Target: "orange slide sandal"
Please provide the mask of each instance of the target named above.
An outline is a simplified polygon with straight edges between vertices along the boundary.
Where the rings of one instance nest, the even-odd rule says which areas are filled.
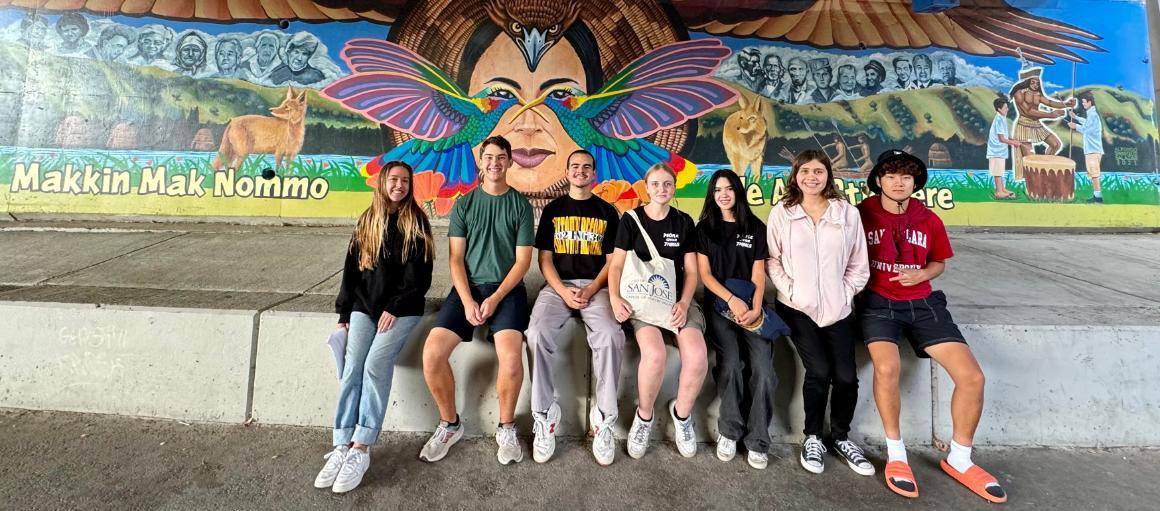
[[[981,497],[993,503],[1003,503],[1007,501],[1007,496],[1004,490],[998,484],[997,479],[977,465],[972,465],[965,473],[961,473],[950,465],[946,460],[941,460],[940,465],[943,471]],[[987,486],[992,483],[997,484],[990,490],[997,493],[992,493],[988,491]]]
[[[916,480],[908,464],[901,461],[891,461],[886,464],[884,471],[886,485],[894,492],[902,496],[910,498],[918,498],[918,490]],[[911,490],[899,486],[899,484],[906,486],[906,481],[900,481],[897,485],[893,479],[905,479],[910,481]]]

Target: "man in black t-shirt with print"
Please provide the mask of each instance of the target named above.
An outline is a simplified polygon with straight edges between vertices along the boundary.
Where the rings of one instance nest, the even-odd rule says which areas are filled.
[[[565,328],[570,318],[578,316],[586,326],[588,342],[593,354],[597,400],[589,415],[593,431],[593,453],[598,463],[608,466],[614,459],[615,445],[612,427],[617,417],[617,392],[625,335],[620,325],[613,316],[607,288],[607,257],[612,251],[619,219],[617,209],[591,192],[595,176],[594,157],[586,151],[578,149],[569,156],[565,173],[569,186],[569,193],[554,200],[544,207],[534,245],[539,251],[539,264],[546,281],[534,304],[526,334],[532,362],[532,405],[534,424],[533,459],[541,464],[551,458],[555,448],[555,432],[561,417],[561,409],[555,400],[553,368]]]

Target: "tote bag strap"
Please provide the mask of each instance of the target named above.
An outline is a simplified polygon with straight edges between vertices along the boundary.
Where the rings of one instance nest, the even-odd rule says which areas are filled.
[[[640,220],[636,214],[635,210],[630,210],[628,213],[636,223],[649,251],[652,260],[657,260],[661,257],[657,249],[642,224]]]

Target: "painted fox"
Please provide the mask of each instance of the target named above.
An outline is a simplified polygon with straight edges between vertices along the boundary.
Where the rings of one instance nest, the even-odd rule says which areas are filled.
[[[307,105],[307,93],[305,89],[299,93],[288,87],[285,100],[279,106],[269,109],[273,116],[249,115],[238,116],[231,120],[224,131],[221,144],[213,164],[214,170],[222,170],[222,164],[226,164],[229,168],[238,169],[251,153],[271,154],[275,155],[275,169],[281,168],[284,161],[287,168],[291,165],[302,147],[305,129],[304,124]]]
[[[734,172],[741,176],[748,175],[754,179],[760,178],[762,171],[762,165],[767,137],[767,122],[762,112],[762,102],[757,96],[751,99],[742,94],[738,94],[740,109],[726,118],[722,135],[722,143],[727,157]]]

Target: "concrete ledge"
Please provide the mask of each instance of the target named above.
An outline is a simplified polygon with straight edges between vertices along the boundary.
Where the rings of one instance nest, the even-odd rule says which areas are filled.
[[[219,310],[189,310],[46,303],[0,302],[0,401],[5,406],[174,418],[178,419],[239,422],[245,417],[253,312]]]
[[[973,325],[962,325],[963,332],[988,377],[984,415],[976,437],[976,443],[1024,446],[1125,447],[1160,446],[1160,394],[1160,327],[1113,327]],[[933,410],[937,436],[948,441],[951,437],[950,400],[953,384],[944,370],[934,372],[938,400]]]

